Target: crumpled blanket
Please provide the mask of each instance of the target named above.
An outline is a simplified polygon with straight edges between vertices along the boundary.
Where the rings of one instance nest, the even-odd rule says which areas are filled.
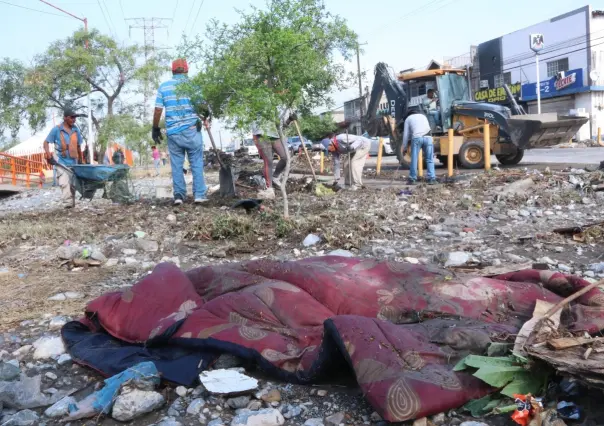
[[[521,271],[490,278],[460,275],[439,268],[367,259],[326,256],[288,262],[263,260],[204,267],[183,272],[171,264],[162,264],[130,289],[106,294],[87,304],[85,319],[64,326],[63,337],[74,359],[107,374],[115,374],[113,365],[124,366],[153,359],[164,379],[188,384],[194,381],[199,369],[207,368],[219,353],[228,352],[253,361],[262,369],[278,378],[297,383],[311,383],[327,379],[336,372],[353,371],[357,381],[371,405],[387,421],[403,421],[443,412],[494,390],[468,373],[451,371],[457,361],[469,353],[484,353],[490,342],[515,333],[530,318],[537,298],[552,303],[590,284],[581,279],[547,271]],[[562,320],[569,329],[594,332],[604,327],[604,294],[596,289],[579,298]]]

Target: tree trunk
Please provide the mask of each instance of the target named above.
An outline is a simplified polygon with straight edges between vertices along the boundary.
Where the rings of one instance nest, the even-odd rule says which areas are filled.
[[[283,199],[284,214],[284,218],[289,218],[289,211],[288,198],[286,188],[290,170],[291,159],[289,151],[287,144],[287,139],[284,134],[282,127],[278,126],[277,130],[280,138],[280,143],[281,143],[286,154],[286,165],[282,173],[281,186],[281,191]]]

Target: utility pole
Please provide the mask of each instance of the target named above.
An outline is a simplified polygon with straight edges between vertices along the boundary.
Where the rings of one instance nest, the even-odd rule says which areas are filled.
[[[357,63],[358,78],[359,92],[360,118],[360,123],[361,135],[364,132],[363,125],[364,108],[363,107],[364,100],[362,88],[362,80],[360,62],[360,48],[361,44],[357,43],[356,47]],[[366,45],[368,43],[363,43],[362,45]]]
[[[92,129],[92,122],[91,105],[90,90],[87,95],[87,104],[88,112],[87,116],[88,132],[89,156],[89,164],[93,164],[94,158],[94,143]],[[87,18],[81,18],[66,11],[52,4],[45,0],[40,0],[41,2],[46,4],[74,18],[83,22],[84,26],[85,32],[88,33],[88,23]],[[87,50],[89,46],[88,40],[86,40],[85,45]]]
[[[221,130],[219,130],[219,134],[220,146],[221,152],[223,149],[221,134]]]
[[[130,18],[124,20],[133,22],[129,26],[129,35],[132,29],[143,29],[145,62],[146,64],[153,58],[155,51],[155,30],[160,29],[167,29],[170,27],[163,22],[171,22],[172,18],[161,18],[153,17],[149,18],[144,17]],[[144,90],[144,106],[145,112],[151,114],[148,108],[148,100],[151,95],[151,89],[148,81],[146,80]]]

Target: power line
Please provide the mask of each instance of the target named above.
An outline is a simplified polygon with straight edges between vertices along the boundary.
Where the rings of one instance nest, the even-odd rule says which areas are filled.
[[[198,9],[197,14],[189,32],[192,32],[195,26],[196,22],[198,18],[202,7],[205,1],[206,0],[202,0]]]
[[[573,47],[588,42],[590,36],[593,35],[604,32],[604,29],[599,31],[590,33],[586,35],[573,38],[562,41],[551,45],[543,49],[540,53],[541,56],[545,55],[549,53],[567,48]],[[519,54],[505,59],[502,65],[506,65],[511,63],[534,58],[534,53],[530,52]],[[591,41],[600,39],[604,37],[599,37],[591,40]],[[568,44],[573,43],[575,44]]]
[[[67,18],[69,17],[62,14],[61,14],[50,12],[43,11],[38,9],[31,8],[15,4],[1,0],[0,1],[0,3],[6,4],[12,6],[28,10],[46,14],[56,16],[65,17],[63,18]]]
[[[105,11],[104,11],[100,2],[100,0],[97,0],[97,3],[102,13],[104,19],[107,25],[110,32],[113,33],[113,31],[106,16]]]
[[[565,56],[569,54],[574,53],[588,49],[588,47],[584,47],[582,48],[567,52],[554,56],[546,58],[544,59],[554,59]],[[514,67],[508,68],[504,71],[507,72],[516,69],[530,66],[531,64],[522,64]],[[495,73],[480,74],[481,78],[484,76],[497,75],[502,74],[499,72]],[[595,44],[590,46],[589,48],[593,48],[604,44],[604,42],[600,42],[602,43]],[[561,50],[563,49],[558,49]]]
[[[111,22],[111,27],[113,28],[114,36],[115,37],[117,38],[117,29],[113,21],[111,14],[105,1],[106,0],[101,0],[104,6],[106,11],[109,18],[110,24]]]
[[[178,6],[179,0],[176,0],[175,9],[174,7],[172,18],[172,22],[171,27],[173,24],[175,16]]]
[[[186,29],[191,18],[195,3],[196,0],[193,0],[192,5],[191,3],[191,8],[187,17],[187,20],[184,27],[183,26],[185,34],[186,33]]]
[[[127,30],[128,28],[128,27],[126,23],[125,13],[124,12],[122,0],[119,0],[119,4],[123,20],[124,20],[124,25],[125,23]]]

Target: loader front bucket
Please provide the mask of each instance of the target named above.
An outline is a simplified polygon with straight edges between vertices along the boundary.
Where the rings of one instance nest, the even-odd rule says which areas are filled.
[[[520,149],[542,148],[556,145],[570,141],[583,125],[588,121],[588,117],[582,117],[560,116],[556,113],[547,113],[543,114],[530,114],[513,116],[507,120],[507,132],[515,146]]]

